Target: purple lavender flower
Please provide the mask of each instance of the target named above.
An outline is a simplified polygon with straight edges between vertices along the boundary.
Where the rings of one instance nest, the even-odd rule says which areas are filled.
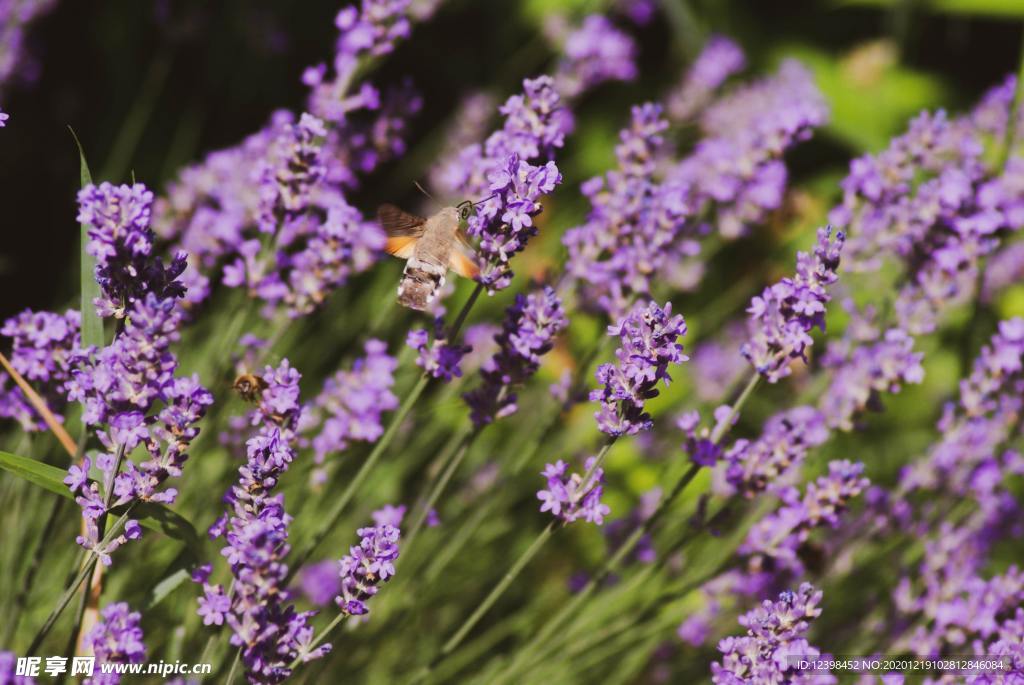
[[[970,376],[960,383],[960,402],[967,416],[979,416],[996,408],[998,394],[1019,391],[1022,387],[1024,367],[1024,319],[1012,318],[1000,322],[997,332],[992,338],[989,344],[983,347],[973,366]]]
[[[56,0],[16,0],[3,3],[0,7],[0,93],[7,86],[19,81],[27,83],[34,82],[38,76],[41,68],[39,62],[24,49],[26,45],[25,34],[27,29],[34,20],[50,11],[56,4]],[[0,119],[5,118],[0,112]]]
[[[13,652],[0,650],[0,683],[7,685],[36,685],[35,678],[26,676],[16,675],[17,669],[17,657]]]
[[[365,356],[355,361],[351,370],[342,370],[326,380],[320,394],[307,406],[299,431],[305,434],[319,430],[311,440],[316,463],[321,464],[329,453],[345,451],[352,441],[374,442],[383,432],[381,417],[384,412],[394,410],[398,405],[397,397],[391,392],[397,361],[387,353],[386,343],[372,338],[364,344]]]
[[[811,530],[827,524],[835,529],[839,524],[839,515],[849,506],[849,502],[869,485],[868,479],[863,476],[863,464],[844,461],[830,461],[828,474],[817,479],[808,485],[803,496],[794,488],[784,489],[781,495],[784,504],[778,511],[767,516],[752,527],[740,549],[741,554],[756,555],[772,559],[777,570],[782,568],[791,570],[796,578],[803,574],[803,566],[797,553],[808,537]]]
[[[719,642],[718,649],[723,654],[721,662],[712,663],[712,681],[718,685],[738,685],[749,682],[766,683],[835,683],[832,676],[802,676],[795,661],[789,658],[797,655],[810,658],[820,655],[819,650],[808,643],[805,636],[809,628],[809,620],[821,615],[819,605],[823,592],[804,582],[796,592],[783,592],[775,602],[766,599],[762,605],[740,617],[739,624],[747,629],[746,636],[728,637]]]
[[[6,127],[6,123],[10,118],[8,114],[0,110],[0,128]]]
[[[493,292],[509,286],[513,273],[508,265],[511,257],[524,249],[528,240],[538,232],[533,219],[542,209],[540,197],[551,192],[563,179],[553,160],[541,166],[534,166],[513,153],[506,158],[502,166],[496,169],[488,176],[490,197],[476,207],[476,213],[470,216],[467,223],[467,234],[480,238],[479,251],[485,263],[479,279]]]
[[[495,338],[500,349],[482,366],[483,383],[478,389],[462,395],[471,409],[471,417],[475,425],[481,426],[514,413],[517,409],[515,393],[510,389],[526,382],[539,368],[541,357],[553,347],[554,339],[568,324],[560,298],[550,286],[526,296],[517,293],[515,301],[506,311],[502,330]]]
[[[761,436],[752,441],[745,439],[736,440],[724,455],[726,465],[724,473],[726,482],[745,497],[750,498],[761,492],[801,462],[812,448],[824,443],[829,436],[824,415],[811,407],[799,406],[779,413],[766,420]]]
[[[444,193],[483,200],[467,221],[467,233],[480,239],[479,251],[483,262],[481,280],[492,292],[509,286],[513,274],[509,267],[511,257],[526,247],[527,240],[537,232],[532,218],[541,211],[540,196],[552,191],[562,178],[551,158],[555,150],[563,146],[565,131],[558,114],[561,103],[551,78],[543,76],[536,79],[527,79],[523,82],[524,94],[510,97],[499,110],[505,117],[503,127],[489,136],[483,145],[473,144],[448,161],[445,169],[434,176],[445,181]]]
[[[947,403],[937,426],[941,436],[923,457],[908,464],[901,472],[899,494],[905,495],[916,490],[933,490],[950,495],[957,499],[971,498],[977,502],[980,514],[988,527],[1001,527],[1008,511],[1016,511],[1012,496],[1004,492],[1003,476],[1018,472],[1019,455],[1005,447],[1015,433],[1024,404],[1024,372],[1021,359],[1024,354],[1024,320],[1015,318],[1001,322],[996,333],[975,360],[971,374],[961,381],[959,401]]]
[[[721,446],[711,441],[710,437],[713,429],[708,426],[701,425],[700,413],[695,410],[682,413],[676,419],[676,427],[686,435],[686,440],[683,445],[683,450],[694,464],[701,466],[713,467],[721,457],[723,452]],[[728,405],[720,405],[714,412],[716,424],[736,418]]]
[[[153,254],[155,235],[150,226],[153,195],[143,184],[114,186],[108,182],[98,186],[89,185],[78,193],[79,208],[78,221],[89,226],[87,250],[96,260],[96,278],[104,295],[94,303],[98,314],[123,318],[134,302],[150,292],[161,299],[184,296],[184,287],[177,279],[185,269],[186,257],[184,253],[177,253],[170,266],[165,267],[160,259]]]
[[[9,360],[14,369],[26,379],[46,403],[48,409],[61,421],[66,401],[66,383],[69,377],[71,354],[80,347],[80,314],[74,310],[68,310],[64,315],[26,310],[20,314],[5,321],[0,334],[12,339]],[[31,406],[22,392],[4,372],[0,372],[0,417],[15,419],[25,431],[47,431],[46,424]]]
[[[708,219],[690,230],[698,235],[714,231],[729,239],[744,234],[749,226],[763,221],[769,212],[780,207],[787,180],[787,171],[782,159],[783,152],[795,143],[809,138],[813,129],[827,120],[827,108],[808,71],[797,62],[790,60],[783,63],[775,75],[752,83],[731,93],[706,109],[701,118],[701,127],[705,135],[693,152],[668,173],[667,180],[687,188],[687,202],[693,215]]]
[[[971,114],[950,119],[945,112],[923,113],[911,121],[906,133],[894,139],[884,152],[855,159],[843,184],[843,201],[829,216],[844,223],[855,237],[850,246],[851,268],[872,272],[892,257],[904,263],[908,277],[895,302],[900,327],[913,335],[929,333],[937,327],[941,313],[973,297],[983,257],[996,249],[1001,232],[1018,229],[1024,221],[1024,204],[1019,193],[1024,186],[1024,164],[1012,157],[1004,168],[991,172],[985,142],[1003,139],[1013,96],[1007,82],[988,93]]]
[[[562,44],[563,55],[554,77],[556,90],[565,98],[573,98],[603,82],[610,81],[632,81],[636,76],[636,47],[632,37],[618,29],[604,15],[594,14],[584,18],[579,27],[555,38]]]
[[[396,506],[389,504],[372,512],[371,517],[374,522],[374,526],[378,527],[388,525],[400,529],[402,522],[407,511],[407,507],[403,505]]]
[[[334,598],[341,590],[341,584],[338,572],[338,563],[334,560],[326,560],[304,566],[299,574],[298,583],[300,591],[314,606],[325,607],[331,604]]]
[[[280,222],[294,218],[310,207],[311,201],[310,194],[328,171],[321,157],[323,142],[328,133],[323,121],[304,112],[297,124],[285,124],[280,134],[273,143],[259,173],[260,181],[260,208],[258,222],[260,232],[273,233]]]
[[[872,344],[854,346],[847,359],[839,357],[833,353],[829,355],[829,365],[836,368],[829,388],[822,397],[819,405],[822,412],[826,415],[829,426],[846,431],[853,429],[853,418],[867,408],[880,406],[879,394],[884,393],[898,393],[904,383],[921,383],[925,375],[921,362],[924,353],[913,352],[914,338],[898,327],[887,331],[882,339]]]
[[[749,309],[750,338],[741,349],[742,354],[767,381],[774,383],[792,373],[788,362],[798,358],[806,361],[805,350],[814,344],[809,332],[816,327],[824,332],[826,303],[831,299],[827,287],[836,281],[840,255],[846,237],[838,231],[834,241],[830,240],[831,228],[820,228],[813,257],[803,252],[798,253],[795,278],[785,278],[753,298]]]
[[[585,183],[582,190],[592,204],[586,223],[566,232],[562,240],[569,252],[567,271],[582,283],[586,300],[596,304],[612,317],[621,316],[634,294],[649,294],[652,280],[659,272],[689,211],[683,193],[677,186],[657,184],[653,177],[656,159],[663,144],[662,132],[669,126],[658,105],[647,104],[633,108],[630,127],[620,132],[616,153],[618,168]]]
[[[701,53],[687,71],[682,81],[666,98],[667,111],[674,121],[684,121],[692,118],[707,105],[715,92],[729,76],[742,70],[746,65],[745,55],[739,46],[731,40],[723,36],[714,35],[709,37]]]
[[[448,383],[455,377],[461,377],[462,373],[460,363],[464,355],[471,351],[468,346],[449,343],[443,336],[443,323],[442,319],[436,319],[434,328],[436,333],[432,342],[429,333],[424,329],[413,329],[407,334],[406,344],[418,352],[416,363],[428,374],[435,378],[439,378]]]
[[[617,10],[622,12],[634,23],[640,26],[645,26],[650,22],[657,10],[657,0],[615,0],[613,5]]]
[[[127,313],[123,331],[110,345],[99,350],[92,347],[77,351],[71,357],[71,378],[65,383],[69,401],[80,401],[84,404],[83,422],[94,427],[104,450],[90,460],[103,474],[99,482],[87,481],[88,466],[82,469],[73,466],[66,481],[83,510],[87,534],[78,538],[79,544],[97,553],[104,564],[110,564],[110,553],[126,540],[138,537],[140,533],[137,522],[128,520],[123,534],[109,545],[100,544],[97,520],[107,512],[107,500],[113,508],[135,500],[168,503],[176,501],[177,489],[160,489],[168,478],[181,476],[189,445],[199,433],[198,423],[213,402],[213,397],[199,382],[198,376],[176,376],[177,359],[170,350],[171,343],[177,340],[180,314],[173,299],[161,299],[149,292],[144,299],[136,300]],[[125,457],[123,470],[115,473],[118,453],[128,455],[141,444],[148,458],[139,464]]]
[[[267,302],[264,312],[268,317],[281,307],[292,317],[304,316],[319,306],[354,273],[366,270],[381,255],[386,237],[376,222],[368,221],[347,200],[343,190],[357,186],[361,177],[387,159],[404,152],[405,119],[420,109],[420,98],[406,84],[382,92],[368,82],[357,83],[356,70],[363,59],[390,52],[396,40],[409,34],[409,0],[364,0],[359,9],[350,6],[339,13],[336,23],[341,32],[330,76],[325,63],[307,69],[302,80],[310,89],[306,112],[296,122],[292,112],[276,111],[268,125],[233,148],[211,153],[203,163],[186,169],[157,203],[155,224],[161,236],[189,252],[190,265],[184,276],[193,287],[189,301],[196,304],[208,295],[210,280],[232,287],[244,287],[251,296]]]
[[[387,87],[379,97],[379,104],[374,107],[372,116],[348,117],[341,133],[332,130],[327,136],[332,152],[340,163],[335,168],[345,175],[339,179],[344,187],[359,187],[359,176],[369,174],[386,161],[403,156],[405,152],[408,121],[422,109],[423,101],[421,96],[409,79],[395,86]]]
[[[298,393],[299,373],[284,360],[277,368],[267,366],[263,374],[264,385],[257,408],[251,413],[252,424],[258,426],[258,433],[247,441],[247,462],[239,468],[239,480],[224,497],[229,512],[211,528],[211,536],[224,535],[227,544],[222,550],[235,580],[230,595],[221,586],[203,582],[204,596],[200,601],[200,613],[206,623],[226,622],[232,629],[231,643],[239,648],[251,683],[278,683],[290,674],[289,665],[297,658],[307,661],[321,657],[331,649],[328,643],[312,649],[313,629],[308,621],[316,612],[297,612],[293,606],[286,605],[287,595],[283,583],[289,571],[284,561],[289,551],[288,528],[291,518],[284,510],[283,495],[272,494],[278,481],[295,457],[293,443],[302,410]]]
[[[83,682],[92,685],[117,685],[121,680],[121,675],[115,672],[109,673],[102,672],[101,665],[108,664],[142,664],[146,657],[146,649],[143,639],[143,632],[140,627],[141,613],[131,611],[127,603],[120,602],[107,605],[101,612],[101,619],[84,638],[84,643],[96,657],[96,664],[93,677],[85,678]]]
[[[379,592],[379,586],[389,580],[395,573],[394,563],[399,554],[398,543],[401,531],[392,525],[379,525],[374,527],[360,528],[357,532],[361,539],[359,545],[351,547],[350,554],[342,558],[340,562],[341,592],[334,600],[343,614],[360,616],[368,613],[367,601]]]
[[[596,372],[597,381],[604,387],[591,391],[590,400],[601,402],[601,407],[595,414],[600,430],[611,436],[634,434],[652,427],[651,416],[644,411],[644,403],[658,394],[657,383],[662,380],[667,386],[671,379],[668,370],[670,364],[680,364],[688,359],[683,353],[683,347],[676,339],[686,334],[686,325],[682,315],[672,316],[671,302],[663,308],[653,302],[647,303],[639,302],[616,324],[608,327],[609,334],[620,338],[620,345],[616,353],[618,364],[603,363]]]
[[[259,189],[253,207],[240,208],[242,215],[232,221],[252,222],[257,227],[254,236],[244,239],[241,232],[229,237],[238,255],[224,266],[223,283],[230,287],[245,287],[252,294],[271,304],[284,303],[293,317],[307,314],[319,306],[335,288],[345,283],[351,274],[368,268],[384,245],[384,235],[375,223],[364,220],[359,211],[352,207],[331,183],[338,172],[337,160],[325,146],[324,137],[329,134],[322,121],[304,113],[298,124],[292,124],[289,116],[280,116],[273,126],[273,134],[251,162],[259,167],[250,173]],[[262,245],[259,233],[273,234],[269,250]]]
[[[466,372],[473,372],[482,368],[493,356],[499,352],[500,348],[496,338],[502,331],[501,327],[493,323],[487,322],[467,326],[462,336],[464,343],[472,349],[462,358],[461,367]]]
[[[1024,280],[1024,242],[1016,242],[1007,245],[998,252],[990,256],[984,271],[984,280],[980,296],[984,302],[989,303],[993,302],[998,294],[1008,287]]]
[[[698,398],[708,403],[722,400],[742,376],[746,368],[740,350],[746,330],[745,325],[739,321],[733,321],[725,326],[720,334],[713,339],[700,342],[695,347],[689,367],[693,377],[693,386]]]
[[[537,491],[537,498],[541,500],[540,512],[550,511],[553,516],[568,524],[581,518],[597,525],[602,525],[605,517],[610,513],[610,508],[601,502],[601,496],[603,492],[603,469],[598,466],[595,457],[589,457],[584,464],[584,475],[573,473],[567,476],[568,466],[562,459],[553,464],[548,464],[542,474],[547,480],[547,488]]]
[[[310,75],[303,78],[308,85],[315,86],[310,101],[325,103],[317,115],[332,120],[338,120],[336,108],[342,107],[340,95],[344,95],[362,58],[385,55],[392,51],[396,42],[409,36],[411,27],[407,14],[410,0],[363,0],[358,11],[354,5],[344,8],[336,15],[335,24],[340,31],[333,64],[336,74],[334,80],[328,82]]]

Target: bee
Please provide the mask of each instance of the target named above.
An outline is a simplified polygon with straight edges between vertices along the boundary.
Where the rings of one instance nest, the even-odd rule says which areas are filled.
[[[268,387],[268,383],[260,376],[247,372],[239,375],[235,380],[232,387],[240,396],[244,400],[248,402],[254,402],[258,401],[263,391]]]
[[[446,282],[446,275],[449,269],[466,278],[475,279],[480,275],[475,256],[459,224],[468,218],[475,203],[467,201],[453,207],[445,207],[429,218],[409,214],[390,204],[382,205],[378,211],[378,219],[387,236],[386,252],[407,262],[397,291],[398,302],[404,306],[421,311],[426,309]]]

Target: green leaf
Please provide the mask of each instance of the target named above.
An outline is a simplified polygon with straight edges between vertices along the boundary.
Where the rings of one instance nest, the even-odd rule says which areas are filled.
[[[142,526],[183,542],[192,552],[198,552],[201,546],[201,541],[192,523],[185,518],[162,505],[150,502],[139,502],[132,511],[133,518],[137,518]],[[20,477],[44,489],[72,500],[74,496],[63,482],[67,472],[59,468],[28,458],[0,451],[0,468]],[[116,514],[122,513],[123,507],[115,507],[112,511]]]
[[[169,565],[161,575],[161,580],[152,587],[141,609],[147,610],[160,603],[183,583],[191,578],[191,569],[197,564],[197,559],[186,546]]]
[[[1024,17],[1024,4],[1019,0],[919,0],[911,5],[914,9],[937,13],[956,14],[1004,18],[1019,18]],[[842,6],[865,6],[883,8],[891,8],[906,0],[838,0],[837,5]]]
[[[104,335],[102,319],[96,314],[93,301],[100,296],[99,286],[95,279],[95,260],[86,250],[88,239],[88,224],[80,224],[80,263],[81,333],[82,343],[84,347],[93,346],[99,348],[104,346]],[[84,187],[92,183],[91,174],[81,145],[74,131],[69,127],[78,149],[80,158],[80,186]]]
[[[0,468],[12,473],[38,486],[51,492],[68,498],[72,498],[71,492],[63,482],[67,472],[59,468],[31,459],[0,451]]]

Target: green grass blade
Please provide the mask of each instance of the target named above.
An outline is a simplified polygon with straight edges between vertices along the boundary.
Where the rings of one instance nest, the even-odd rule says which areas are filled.
[[[99,286],[95,279],[95,259],[85,251],[88,240],[88,224],[80,224],[80,259],[81,335],[83,347],[94,346],[98,348],[104,346],[103,320],[96,314],[93,301],[100,296]],[[81,144],[73,130],[69,128],[79,151],[80,161],[80,186],[84,187],[92,183],[91,174]]]
[[[63,482],[63,478],[68,474],[64,470],[35,460],[0,451],[0,468],[53,493],[70,498],[72,494]]]

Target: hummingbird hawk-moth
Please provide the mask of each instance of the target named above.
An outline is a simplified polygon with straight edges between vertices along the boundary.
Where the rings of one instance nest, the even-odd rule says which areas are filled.
[[[443,286],[449,269],[466,278],[475,279],[479,274],[474,253],[460,227],[460,221],[468,217],[473,203],[467,202],[455,207],[445,207],[429,218],[409,214],[390,204],[382,205],[378,211],[378,219],[387,236],[386,251],[393,256],[407,260],[397,292],[399,304],[418,310],[425,310]]]

